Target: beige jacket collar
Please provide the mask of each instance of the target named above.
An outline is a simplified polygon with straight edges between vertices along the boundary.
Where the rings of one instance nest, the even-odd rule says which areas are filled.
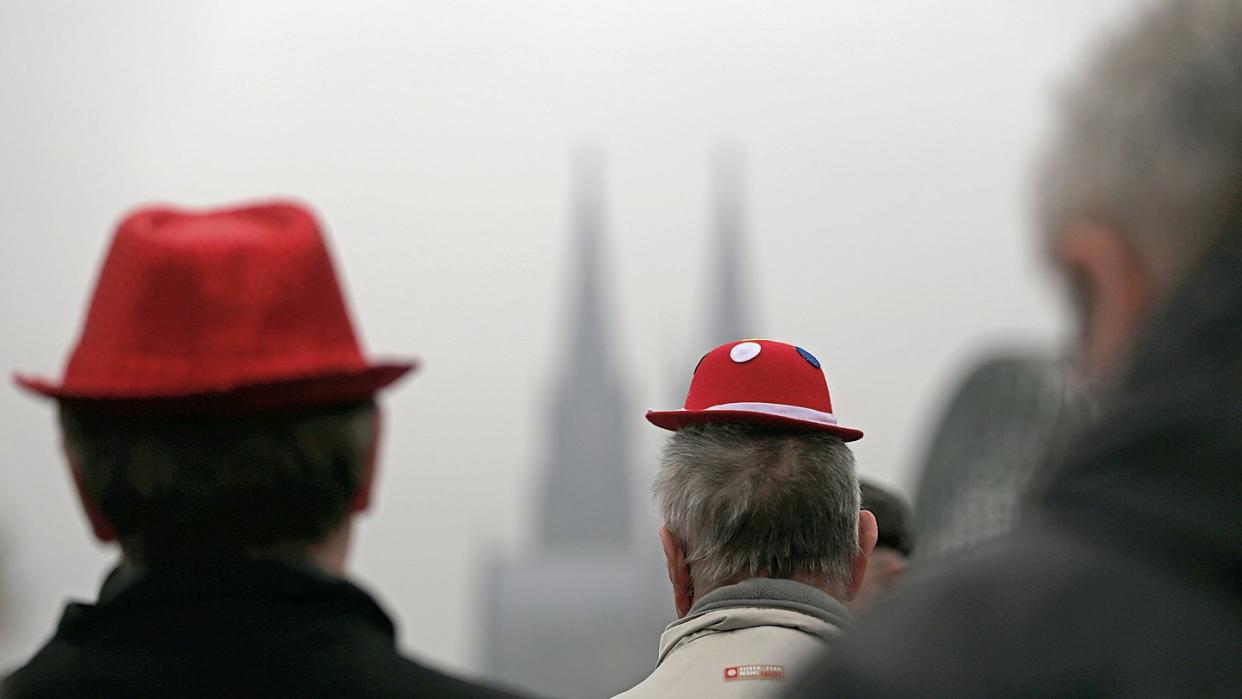
[[[830,641],[835,640],[850,620],[849,613],[843,604],[826,593],[809,585],[786,579],[755,578],[717,589],[695,602],[687,616],[669,625],[662,635],[657,666],[675,649],[703,635],[763,626],[777,626],[793,629]]]

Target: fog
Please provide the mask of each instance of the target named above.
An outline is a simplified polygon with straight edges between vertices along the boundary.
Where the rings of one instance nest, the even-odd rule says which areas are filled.
[[[72,2],[17,0],[0,4],[0,321],[5,329],[0,366],[59,377],[113,226],[123,211],[145,201],[200,206],[287,195],[312,204],[328,229],[362,337],[372,355],[421,357],[424,369],[384,397],[386,431],[378,498],[358,529],[351,570],[399,620],[402,644],[420,657],[469,673],[479,670],[481,577],[487,556],[522,552],[532,539],[552,380],[566,356],[571,273],[569,162],[573,148],[586,143],[606,153],[604,273],[608,327],[633,413],[635,535],[659,556],[647,491],[662,435],[642,420],[646,407],[674,407],[700,354],[709,313],[710,155],[723,145],[743,153],[747,288],[758,335],[797,342],[824,361],[839,418],[868,432],[855,450],[863,473],[909,490],[927,426],[966,361],[999,344],[1058,348],[1065,336],[1060,301],[1028,220],[1028,175],[1059,82],[1095,32],[1133,4],[1120,0],[714,2],[678,0],[599,2]],[[91,599],[116,553],[92,542],[59,455],[52,405],[0,389],[0,585],[0,670],[23,660],[49,635],[66,597]]]

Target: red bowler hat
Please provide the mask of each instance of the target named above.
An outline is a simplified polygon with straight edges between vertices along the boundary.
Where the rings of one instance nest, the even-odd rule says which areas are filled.
[[[16,383],[32,391],[64,401],[117,409],[233,413],[320,406],[365,400],[412,369],[414,362],[369,363],[362,355],[325,242],[313,214],[297,204],[277,202],[200,213],[156,206],[135,211],[121,222],[102,268],[78,344],[70,356],[61,383],[17,374]]]
[[[747,423],[815,430],[832,433],[848,443],[864,436],[861,430],[840,425],[833,411],[828,386],[819,362],[812,354],[800,347],[770,340],[745,340],[722,345],[703,356],[695,370],[683,410],[648,411],[646,418],[653,424],[664,429],[677,430],[690,425],[709,423]]]

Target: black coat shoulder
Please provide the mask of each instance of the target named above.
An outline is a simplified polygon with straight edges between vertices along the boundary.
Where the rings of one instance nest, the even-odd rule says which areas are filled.
[[[1235,662],[1242,643],[1242,615],[1235,599],[1166,568],[1158,568],[1069,532],[1043,527],[1020,530],[917,581],[861,623],[828,664],[802,680],[791,696],[957,696],[1233,696],[1242,684],[1242,664]]]
[[[303,567],[250,562],[226,568],[214,568],[187,575],[184,571],[110,576],[96,605],[69,604],[53,639],[28,662],[0,685],[4,699],[36,697],[512,697],[508,692],[452,677],[401,655],[395,645],[393,623],[368,594],[346,581]]]

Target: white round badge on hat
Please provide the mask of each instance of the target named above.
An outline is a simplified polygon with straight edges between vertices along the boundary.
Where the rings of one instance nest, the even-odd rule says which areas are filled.
[[[753,342],[744,342],[736,345],[730,350],[730,357],[734,362],[739,364],[749,362],[759,355],[762,350],[761,346],[757,343]]]

